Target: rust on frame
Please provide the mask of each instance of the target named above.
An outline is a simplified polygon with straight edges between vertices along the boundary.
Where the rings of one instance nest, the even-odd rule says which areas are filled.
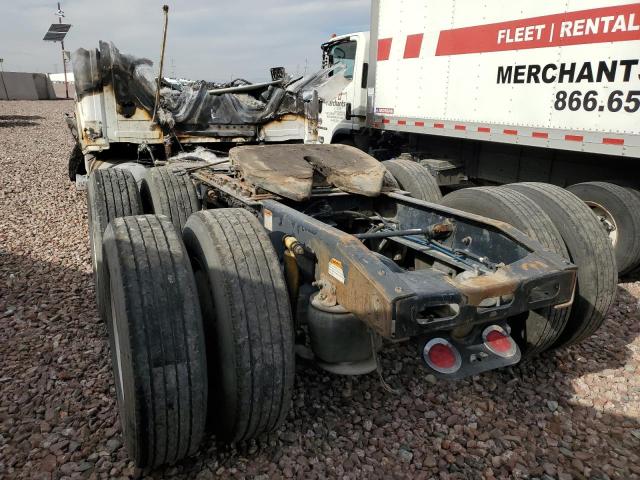
[[[393,328],[393,312],[392,299],[386,293],[384,288],[378,280],[378,276],[382,270],[373,275],[358,261],[354,261],[354,254],[360,249],[368,250],[359,240],[347,233],[343,233],[338,243],[337,251],[329,251],[326,244],[322,242],[311,241],[309,245],[316,255],[317,261],[316,267],[320,276],[330,282],[334,289],[337,302],[367,324],[378,333],[386,338],[390,338],[394,335]],[[340,281],[335,271],[331,272],[332,259],[337,257],[346,261],[342,261],[344,282]]]
[[[478,307],[484,299],[491,298],[513,294],[519,285],[521,280],[514,275],[509,267],[501,267],[495,273],[478,276],[462,280],[447,279],[450,283],[461,291],[466,297],[469,305]]]

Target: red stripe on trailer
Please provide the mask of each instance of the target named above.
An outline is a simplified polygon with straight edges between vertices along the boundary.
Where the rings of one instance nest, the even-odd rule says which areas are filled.
[[[624,139],[616,138],[603,138],[602,142],[603,144],[612,145],[624,145]]]
[[[389,124],[390,122],[390,120],[385,118],[385,119],[382,120],[382,123],[385,124]]]
[[[478,132],[483,133],[490,133],[491,131],[492,130],[488,127],[478,127],[477,130]]]
[[[444,129],[445,125],[442,123],[434,123],[434,128]]]
[[[392,38],[384,38],[378,40],[377,61],[384,61],[389,59],[392,42]]]
[[[532,132],[532,137],[536,138],[547,139],[549,138],[549,134],[545,132],[534,132],[536,131]]]
[[[426,124],[422,121],[416,121],[415,124],[416,127],[424,127],[425,125]]]
[[[464,131],[466,130],[466,126],[464,125],[455,125],[454,128],[455,130],[459,130]]]
[[[403,59],[407,59],[414,58],[418,58],[420,55],[423,38],[423,33],[407,35],[405,46]]]
[[[614,42],[628,41],[640,39],[640,29],[635,28],[640,17],[640,2],[630,4],[576,11],[496,23],[472,26],[440,31],[436,56],[502,51]],[[606,24],[600,19],[609,18],[610,22]],[[619,19],[623,19],[621,28],[618,24]],[[591,28],[587,27],[592,23],[597,26]]]
[[[406,120],[398,120],[397,123],[399,125],[406,125]]]
[[[580,135],[565,135],[565,140],[568,141],[582,142],[584,139],[584,137]]]
[[[518,131],[516,130],[510,129],[507,129],[503,130],[503,132],[505,135],[518,135]]]

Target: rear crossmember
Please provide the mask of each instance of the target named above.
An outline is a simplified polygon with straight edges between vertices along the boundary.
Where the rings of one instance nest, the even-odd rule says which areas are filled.
[[[514,316],[527,311],[552,305],[565,305],[571,302],[575,280],[575,266],[555,254],[537,252],[531,241],[509,225],[492,222],[414,199],[400,198],[397,202],[405,202],[412,210],[411,214],[430,218],[433,228],[448,220],[457,228],[446,241],[454,248],[415,234],[431,230],[417,228],[400,231],[383,231],[373,234],[349,234],[273,200],[262,201],[261,217],[277,246],[286,235],[294,236],[305,248],[305,254],[313,257],[317,277],[327,279],[321,286],[331,291],[329,295],[382,336],[391,339],[403,338],[450,329],[463,325],[487,323]],[[474,277],[458,280],[437,269],[404,269],[363,245],[362,240],[389,240],[441,261],[449,261],[453,267],[478,272]],[[502,256],[509,264],[493,262],[466,247],[458,248],[465,243],[472,245],[501,243],[512,252]],[[498,300],[493,305],[483,306],[488,300],[510,297],[505,305]],[[453,305],[453,315],[440,315],[450,310]]]

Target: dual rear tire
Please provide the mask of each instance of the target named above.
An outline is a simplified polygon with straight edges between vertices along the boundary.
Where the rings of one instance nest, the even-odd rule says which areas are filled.
[[[147,169],[141,183],[141,195],[142,203],[145,213],[153,213],[167,216],[180,233],[190,215],[200,209],[200,201],[195,187],[189,176],[171,167],[164,166]]]
[[[578,266],[576,293],[572,307],[559,310],[547,309],[530,313],[524,324],[521,339],[525,356],[531,356],[551,348],[565,346],[582,341],[593,333],[601,326],[615,298],[617,274],[613,249],[605,232],[597,218],[579,198],[562,188],[544,183],[521,183],[501,187],[473,188],[456,191],[444,197],[442,203],[447,206],[510,223],[547,248],[563,256]]]
[[[608,237],[599,220],[582,200],[563,188],[549,184],[528,182],[509,185],[505,188],[517,191],[527,196],[540,206],[550,217],[562,236],[569,255],[568,259],[578,266],[576,292],[567,326],[554,346],[565,346],[580,342],[594,333],[602,324],[615,298],[617,286],[617,271],[614,251]]]
[[[185,222],[184,241],[169,218],[163,215],[141,215],[112,219],[104,234],[105,296],[110,301],[106,310],[117,396],[126,449],[139,467],[150,468],[172,463],[196,451],[208,427],[214,431],[218,439],[231,442],[246,440],[276,429],[284,420],[291,404],[294,372],[293,325],[286,285],[270,240],[256,217],[244,209],[221,209],[195,213]]]
[[[414,161],[400,158],[381,162],[391,175],[392,179],[387,179],[387,183],[391,186],[397,187],[410,193],[412,197],[428,202],[435,203],[439,203],[442,198],[442,194],[436,180],[427,169]]]
[[[640,266],[640,191],[606,182],[587,182],[569,186],[568,190],[586,203],[596,216],[607,233],[613,246],[619,275],[625,275]]]
[[[177,230],[182,232],[187,251],[192,261],[204,318],[204,328],[207,345],[208,370],[211,383],[209,424],[220,439],[233,442],[253,438],[280,425],[286,416],[292,396],[294,368],[292,319],[286,286],[274,249],[264,229],[255,216],[243,209],[223,209],[198,212],[201,205],[190,177],[168,167],[148,169],[141,186],[144,210],[166,215]]]
[[[99,309],[108,330],[115,384],[125,446],[137,466],[147,468],[173,463],[196,451],[209,427],[219,439],[231,442],[246,440],[275,429],[283,422],[291,403],[294,373],[293,324],[286,285],[271,242],[257,218],[244,209],[224,209],[199,212],[200,202],[190,178],[168,167],[150,168],[141,182],[142,197],[132,173],[123,169],[97,170],[91,174],[88,189],[89,227]]]
[[[87,208],[91,258],[95,281],[95,287],[98,310],[103,322],[108,319],[109,300],[107,284],[106,270],[103,257],[103,237],[108,224],[116,218],[120,217],[143,214],[143,209],[141,199],[136,182],[131,172],[125,169],[114,168],[93,171],[90,175],[87,188]]]
[[[125,446],[137,465],[141,467],[153,467],[174,462],[196,451],[204,435],[208,392],[205,350],[202,320],[193,273],[181,239],[165,216],[144,215],[114,219],[105,230],[104,245],[108,296],[110,300],[109,317],[109,336],[115,384]]]
[[[254,215],[243,209],[226,208],[199,212],[189,218],[183,232],[184,241],[193,265],[203,312],[211,383],[210,394],[211,415],[210,422],[219,438],[231,442],[246,440],[265,432],[272,431],[282,423],[289,409],[292,395],[294,372],[293,324],[287,288],[274,249],[263,227]]]
[[[479,187],[459,190],[445,196],[442,202],[443,205],[508,223],[542,244],[545,248],[568,258],[569,255],[560,233],[547,213],[532,200],[519,192],[507,189],[487,187]],[[521,330],[514,336],[519,342],[525,357],[530,357],[552,347],[559,338],[567,323],[570,312],[570,308],[558,309],[548,307],[537,311],[531,311],[525,320],[520,323]]]

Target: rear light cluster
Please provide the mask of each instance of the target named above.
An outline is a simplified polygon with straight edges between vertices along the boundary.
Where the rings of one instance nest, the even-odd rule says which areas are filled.
[[[491,352],[499,356],[506,358],[513,356],[516,352],[516,345],[514,341],[502,327],[495,325],[486,328],[482,334],[485,347]]]
[[[428,341],[423,350],[423,357],[428,366],[440,373],[446,374],[455,373],[460,369],[462,362],[460,354],[456,348],[448,341],[442,338],[435,338]]]
[[[462,366],[462,358],[460,353],[453,343],[443,338],[433,338],[426,343],[423,349],[423,358],[427,365],[438,373],[445,374],[453,374],[459,371]],[[502,327],[497,325],[492,325],[485,328],[482,334],[482,341],[485,348],[489,353],[505,359],[513,357],[519,352],[516,343]],[[486,353],[480,354],[486,357]]]

